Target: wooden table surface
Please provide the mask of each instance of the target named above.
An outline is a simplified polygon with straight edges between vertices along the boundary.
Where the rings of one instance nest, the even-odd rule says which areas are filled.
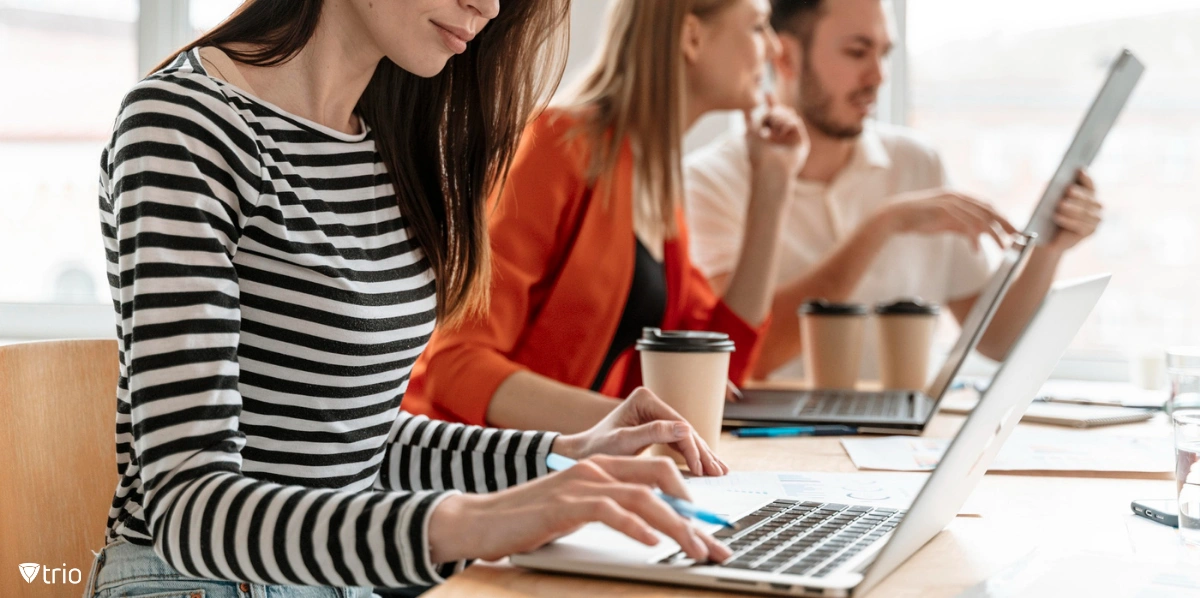
[[[1173,496],[1173,474],[1139,474],[1023,472],[1019,475],[990,473],[983,478],[968,502],[972,515],[961,515],[869,594],[873,597],[951,597],[999,572],[1035,549],[1084,549],[1129,556],[1140,550],[1139,534],[1157,525],[1132,516],[1129,505],[1132,500]],[[539,573],[513,567],[505,561],[478,563],[427,594],[430,598],[502,597],[563,597],[609,595],[643,597],[735,595],[722,592]],[[842,472],[857,471],[836,437],[741,439],[724,434],[717,452],[734,470]],[[1170,436],[1169,421],[1161,414],[1146,422],[1086,430],[1051,427],[1064,433],[1139,436]],[[951,438],[965,418],[959,415],[937,415],[924,435],[934,438]]]

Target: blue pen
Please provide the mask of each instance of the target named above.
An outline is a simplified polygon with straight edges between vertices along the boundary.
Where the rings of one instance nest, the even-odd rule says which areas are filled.
[[[812,436],[847,435],[857,434],[857,428],[843,425],[816,425],[812,426],[740,428],[732,431],[735,436],[745,438],[762,438],[785,437]]]
[[[736,526],[718,515],[704,510],[685,500],[667,495],[659,491],[655,491],[656,495],[674,509],[677,513],[686,518],[693,518],[708,523],[717,524],[729,528],[736,528]],[[558,471],[563,471],[575,465],[576,461],[570,458],[554,453],[550,453],[546,460],[547,467],[551,470]]]

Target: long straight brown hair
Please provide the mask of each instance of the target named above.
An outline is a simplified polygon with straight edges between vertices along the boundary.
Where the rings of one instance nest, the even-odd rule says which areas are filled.
[[[604,38],[584,76],[566,92],[562,104],[584,115],[575,132],[585,134],[594,149],[588,169],[588,179],[593,183],[614,171],[623,145],[629,142],[634,153],[635,199],[635,218],[672,236],[676,228],[675,211],[682,194],[682,143],[684,132],[686,89],[682,43],[682,28],[687,14],[706,20],[732,4],[732,0],[613,0],[608,12]]]
[[[429,260],[436,276],[437,314],[443,324],[453,324],[465,316],[482,312],[487,306],[490,272],[490,255],[487,234],[487,199],[508,173],[522,130],[546,102],[561,78],[565,63],[569,0],[506,0],[498,13],[476,37],[463,54],[452,57],[440,74],[426,79],[409,73],[386,58],[380,61],[357,106],[358,116],[372,128],[375,142],[388,171],[409,230]],[[180,51],[215,45],[236,61],[253,66],[275,66],[290,60],[309,42],[319,22],[324,0],[246,0],[230,17]]]

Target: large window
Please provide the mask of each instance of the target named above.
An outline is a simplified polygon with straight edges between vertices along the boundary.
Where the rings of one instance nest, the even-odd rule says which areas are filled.
[[[1067,276],[1109,271],[1114,275],[1111,285],[1074,344],[1075,353],[1119,357],[1151,347],[1200,340],[1200,161],[1200,8],[1194,0],[1056,0],[1011,0],[995,3],[954,0],[912,0],[906,3],[908,124],[927,135],[938,148],[955,185],[996,203],[1019,226],[1023,225],[1066,148],[1084,112],[1120,48],[1128,47],[1148,66],[1142,81],[1091,170],[1106,208],[1106,222],[1094,237],[1066,257],[1060,273]]]
[[[0,71],[10,84],[0,101],[0,256],[0,340],[111,335],[113,322],[98,215],[98,179],[102,147],[107,143],[122,96],[150,68],[202,31],[218,23],[241,3],[236,0],[0,0]]]
[[[136,0],[0,0],[0,71],[9,84],[0,98],[0,249],[0,302],[43,303],[98,303],[108,295],[98,221],[97,186],[101,149],[109,136],[121,97],[137,79],[135,28],[138,11]]]
[[[1200,6],[1193,0],[1011,0],[999,4],[956,0],[896,0],[904,51],[893,62],[893,87],[881,101],[880,118],[908,122],[938,146],[955,185],[997,203],[1017,224],[1023,224],[1118,49],[1127,45],[1147,63],[1147,73],[1092,170],[1108,209],[1106,222],[1096,237],[1072,252],[1061,270],[1065,276],[1113,271],[1113,284],[1074,345],[1078,353],[1122,358],[1128,350],[1200,339],[1200,222],[1200,68]],[[105,333],[112,325],[97,212],[97,181],[100,151],[107,140],[123,93],[141,76],[139,61],[155,61],[229,14],[240,0],[0,0],[0,70],[11,84],[0,100],[0,293],[0,337],[11,336],[15,324],[25,337]],[[596,42],[594,24],[602,16],[604,1],[577,2],[573,10],[572,72],[583,64]]]

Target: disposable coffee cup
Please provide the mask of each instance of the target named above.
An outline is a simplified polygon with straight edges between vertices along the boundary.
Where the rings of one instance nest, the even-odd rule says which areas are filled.
[[[645,386],[681,415],[715,452],[719,438],[727,386],[730,355],[734,350],[734,342],[724,333],[696,331],[665,331],[655,328],[645,328],[636,345],[640,355],[643,382]],[[651,446],[651,454],[669,456],[683,465],[683,458],[664,445]]]
[[[875,309],[879,334],[878,353],[882,386],[886,389],[901,390],[922,390],[928,382],[929,361],[939,308],[936,304],[925,303],[917,299],[906,299],[890,303],[877,305]]]
[[[806,370],[814,388],[823,389],[853,389],[857,381],[863,352],[864,325],[868,312],[864,305],[849,303],[835,303],[819,299],[806,301],[799,309],[802,349]]]

